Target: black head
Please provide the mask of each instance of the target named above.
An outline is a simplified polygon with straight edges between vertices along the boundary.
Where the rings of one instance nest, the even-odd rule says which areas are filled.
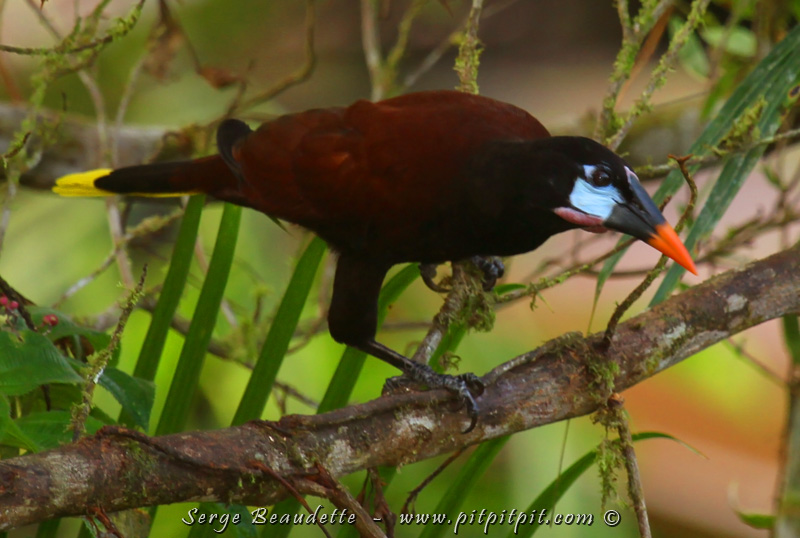
[[[530,171],[538,180],[530,183],[534,191],[528,196],[542,209],[551,211],[572,227],[576,227],[596,232],[608,229],[626,233],[646,242],[674,260],[690,271],[696,273],[694,263],[682,243],[640,183],[637,176],[623,159],[607,148],[590,139],[582,137],[553,137],[530,142],[528,149],[536,169]]]

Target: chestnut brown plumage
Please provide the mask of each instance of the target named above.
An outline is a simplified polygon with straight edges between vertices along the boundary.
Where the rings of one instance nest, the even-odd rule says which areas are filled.
[[[552,137],[539,121],[517,107],[488,98],[450,91],[419,92],[375,103],[361,100],[346,108],[316,109],[280,117],[253,130],[239,120],[225,120],[218,129],[218,155],[185,162],[145,165],[71,175],[59,180],[55,191],[65,195],[122,194],[164,196],[201,192],[309,228],[326,241],[339,254],[328,320],[332,337],[383,359],[425,385],[453,390],[466,403],[473,428],[477,415],[476,395],[483,389],[479,379],[471,374],[454,377],[436,373],[376,342],[377,297],[388,268],[400,262],[419,262],[425,266],[470,258],[513,255],[533,250],[554,234],[579,227],[591,231],[618,230],[644,240],[695,273],[691,257],[640,184],[630,167],[617,155],[590,139],[579,137]],[[491,284],[496,276],[497,264],[483,264]]]

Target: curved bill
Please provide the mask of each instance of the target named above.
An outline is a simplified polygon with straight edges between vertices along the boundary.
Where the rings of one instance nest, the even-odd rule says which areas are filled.
[[[616,204],[611,213],[603,223],[607,227],[631,235],[647,243],[667,256],[695,275],[697,270],[692,258],[672,227],[668,224],[655,204],[641,185],[633,172],[629,172],[628,177],[629,183],[634,194],[634,199]]]

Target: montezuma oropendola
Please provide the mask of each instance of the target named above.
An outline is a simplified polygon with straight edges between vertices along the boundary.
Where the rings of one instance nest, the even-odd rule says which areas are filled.
[[[484,97],[451,91],[431,91],[410,94],[375,103],[363,100],[345,108],[316,109],[278,117],[253,131],[243,122],[229,118],[220,124],[217,135],[218,155],[182,162],[152,164],[74,174],[59,179],[54,191],[66,196],[109,195],[172,196],[201,192],[313,230],[339,254],[328,318],[331,337],[383,360],[430,387],[445,388],[459,395],[467,407],[473,429],[478,409],[473,396],[483,391],[481,381],[471,373],[458,376],[439,374],[375,341],[378,293],[389,267],[405,261],[428,265],[476,257],[509,256],[534,250],[552,235],[575,228],[597,231],[616,230],[641,239],[696,274],[690,255],[623,159],[597,142],[584,137],[552,137],[538,120],[515,106]]]

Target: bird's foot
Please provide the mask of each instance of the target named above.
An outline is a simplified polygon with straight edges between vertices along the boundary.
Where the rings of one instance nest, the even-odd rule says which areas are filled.
[[[431,263],[420,263],[419,267],[421,278],[428,288],[438,293],[448,293],[451,288],[441,285],[435,281],[437,264]]]
[[[504,275],[505,267],[501,258],[493,256],[486,257],[478,256],[473,256],[470,260],[482,273],[483,290],[487,291],[491,291],[494,287],[498,279]],[[437,264],[429,263],[420,263],[419,266],[421,278],[428,288],[438,293],[448,293],[452,289],[448,286],[443,286],[435,281]]]
[[[501,258],[493,256],[486,257],[478,256],[474,256],[469,260],[483,273],[483,289],[486,291],[491,291],[494,287],[498,279],[504,275],[505,267]]]
[[[479,409],[474,397],[483,394],[485,386],[479,377],[471,373],[454,376],[435,372],[430,366],[412,360],[377,342],[373,339],[361,343],[356,347],[382,360],[404,372],[404,377],[410,381],[399,381],[395,378],[388,381],[386,389],[393,391],[400,387],[407,388],[410,383],[421,384],[431,389],[443,388],[456,395],[466,410],[470,419],[470,425],[463,433],[471,432],[477,423]]]
[[[479,396],[484,392],[485,386],[479,377],[472,373],[461,374],[457,376],[435,372],[431,367],[425,364],[410,361],[404,369],[404,375],[388,379],[384,387],[384,393],[395,393],[402,390],[425,387],[432,389],[442,388],[454,394],[465,408],[470,420],[470,426],[462,433],[468,433],[473,430],[477,423],[479,409],[475,397]]]
[[[412,379],[404,375],[399,375],[386,379],[382,392],[382,395],[390,395],[419,390],[423,390],[423,385]]]

